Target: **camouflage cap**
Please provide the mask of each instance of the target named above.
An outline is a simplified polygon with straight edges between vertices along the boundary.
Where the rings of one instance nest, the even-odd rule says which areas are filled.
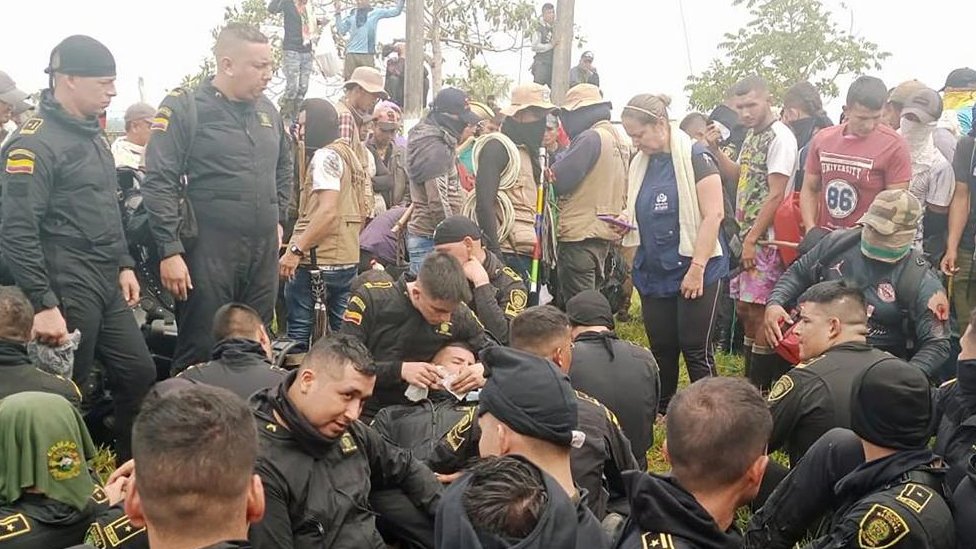
[[[858,222],[864,226],[861,241],[861,249],[865,256],[883,262],[896,263],[908,254],[914,241],[920,219],[923,213],[921,203],[907,190],[887,190],[878,194],[867,212]]]

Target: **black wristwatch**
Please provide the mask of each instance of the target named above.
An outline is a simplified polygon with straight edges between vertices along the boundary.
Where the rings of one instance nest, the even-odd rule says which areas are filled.
[[[288,249],[289,252],[295,255],[300,258],[304,258],[305,254],[297,245],[298,244],[291,244],[289,248]]]

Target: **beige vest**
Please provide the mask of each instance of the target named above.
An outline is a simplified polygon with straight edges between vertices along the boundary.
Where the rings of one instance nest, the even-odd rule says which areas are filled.
[[[533,252],[535,243],[535,225],[537,186],[533,172],[531,154],[523,147],[518,147],[521,160],[521,167],[518,181],[515,187],[505,192],[510,198],[514,208],[514,224],[512,233],[505,241],[499,242],[503,252],[531,256]]]
[[[355,122],[355,130],[351,138],[348,142],[354,152],[360,163],[364,168],[368,166],[370,160],[369,156],[372,155],[360,137],[360,132],[362,123],[359,115],[355,113],[348,107],[344,99],[336,102],[335,107],[338,115],[341,116],[347,114],[352,117]],[[370,206],[368,217],[372,217],[372,213],[375,208],[375,200],[371,177],[367,177],[365,192]]]
[[[592,127],[601,138],[601,153],[595,165],[571,195],[559,198],[558,231],[559,242],[578,242],[593,238],[608,240],[618,240],[618,236],[612,231],[609,224],[598,219],[598,215],[620,216],[626,206],[627,180],[629,164],[629,149],[610,122],[602,121]]]
[[[316,247],[316,259],[319,266],[330,266],[354,265],[359,263],[359,233],[369,211],[365,182],[369,180],[366,171],[349,145],[343,142],[336,142],[326,147],[338,153],[343,161],[343,170],[341,178],[337,214],[333,220],[324,238],[319,242],[312,245]],[[318,194],[312,191],[311,165],[301,185],[301,193],[299,205],[299,218],[295,226],[291,242],[295,243],[308,226],[310,218],[321,214]],[[302,261],[305,266],[311,264],[311,254],[307,252]]]

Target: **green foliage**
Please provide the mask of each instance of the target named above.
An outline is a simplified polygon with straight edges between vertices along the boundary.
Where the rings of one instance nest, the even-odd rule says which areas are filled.
[[[514,80],[506,76],[494,73],[485,65],[471,65],[468,69],[467,78],[455,76],[448,77],[445,81],[446,85],[464,90],[472,100],[488,104],[488,97],[493,97],[497,99],[507,96]]]
[[[493,52],[514,51],[521,47],[521,38],[529,34],[537,17],[534,3],[528,0],[442,0],[438,10],[437,1],[426,13],[427,40],[433,39],[435,27],[441,44],[460,52],[463,64],[469,64],[478,56],[487,51]]]
[[[839,91],[836,81],[842,75],[859,74],[869,70],[880,70],[881,64],[891,54],[881,50],[877,44],[841,28],[820,0],[733,0],[734,5],[743,5],[750,10],[751,20],[735,34],[727,33],[718,48],[726,55],[712,61],[706,70],[689,78],[685,89],[690,92],[690,103],[693,108],[707,110],[722,102],[726,90],[741,78],[757,73],[767,79],[774,97],[779,98],[794,83],[806,80],[814,84],[825,99],[838,97]]]
[[[97,450],[95,455],[91,460],[92,469],[97,477],[104,486],[109,477],[115,470],[116,456],[112,449],[106,446],[100,446]]]

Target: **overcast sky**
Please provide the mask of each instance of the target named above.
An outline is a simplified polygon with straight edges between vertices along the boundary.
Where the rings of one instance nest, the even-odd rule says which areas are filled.
[[[16,24],[7,24],[0,36],[0,69],[9,73],[26,92],[46,86],[45,66],[51,49],[64,37],[78,33],[88,34],[104,42],[117,57],[119,94],[109,111],[116,116],[139,98],[138,79],[144,77],[146,101],[155,104],[188,73],[195,72],[211,44],[210,29],[221,23],[224,7],[235,0],[49,0],[36,6],[46,12]],[[583,48],[593,51],[604,89],[618,111],[631,96],[645,91],[672,95],[675,118],[685,111],[683,86],[689,73],[702,69],[716,56],[723,33],[734,31],[747,20],[746,10],[732,5],[730,0],[576,0],[576,20],[588,42]],[[870,38],[892,54],[879,75],[890,86],[914,77],[938,89],[951,68],[976,64],[976,52],[972,40],[971,2],[963,0],[925,0],[924,8],[908,12],[889,0],[853,0],[853,13],[837,0],[825,0],[837,19],[847,25],[853,15],[855,33]],[[493,70],[507,73],[517,81],[531,79],[527,71],[532,55],[528,49],[521,57],[517,53],[491,56],[486,61]],[[380,22],[379,38],[382,42],[404,35],[404,17]],[[836,119],[840,101],[829,102],[828,111]],[[684,3],[688,50],[679,5]],[[315,87],[310,95],[321,93],[322,87]],[[581,52],[574,51],[574,63]]]

